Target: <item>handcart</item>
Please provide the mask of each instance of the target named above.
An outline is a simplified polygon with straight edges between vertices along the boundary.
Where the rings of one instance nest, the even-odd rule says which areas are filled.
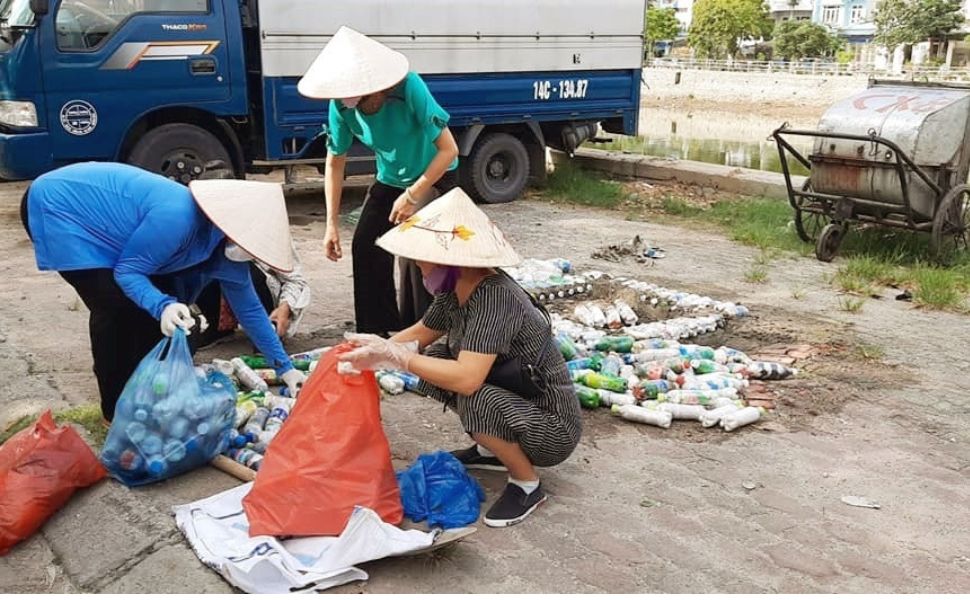
[[[970,161],[970,85],[869,80],[869,88],[832,106],[823,115],[816,130],[791,129],[786,122],[771,134],[777,145],[797,233],[803,241],[815,243],[816,258],[827,263],[834,258],[851,222],[931,233],[931,249],[941,260],[968,248],[967,222],[970,215],[970,188],[967,184]],[[788,159],[793,157],[810,172],[803,186],[795,188]],[[796,136],[813,138],[812,153],[806,158],[789,141]]]

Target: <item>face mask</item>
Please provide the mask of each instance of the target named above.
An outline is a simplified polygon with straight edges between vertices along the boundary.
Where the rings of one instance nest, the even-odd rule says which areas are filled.
[[[225,247],[225,255],[228,260],[235,262],[246,262],[254,260],[253,256],[234,243],[227,243]]]
[[[452,266],[436,266],[429,274],[423,277],[423,282],[424,286],[429,293],[434,294],[453,292],[460,274],[460,268]]]
[[[347,98],[341,99],[341,103],[347,108],[355,108],[363,97],[359,96],[357,97]]]

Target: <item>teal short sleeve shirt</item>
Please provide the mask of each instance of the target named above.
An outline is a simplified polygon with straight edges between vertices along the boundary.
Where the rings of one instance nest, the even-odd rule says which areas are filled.
[[[404,188],[415,182],[425,171],[437,152],[434,142],[448,125],[451,116],[438,104],[419,75],[411,72],[391,92],[381,109],[373,115],[366,115],[355,108],[347,108],[338,100],[330,100],[327,148],[329,153],[340,156],[347,153],[355,137],[375,153],[377,166],[377,180],[389,186]],[[458,162],[457,158],[448,169],[456,169]]]

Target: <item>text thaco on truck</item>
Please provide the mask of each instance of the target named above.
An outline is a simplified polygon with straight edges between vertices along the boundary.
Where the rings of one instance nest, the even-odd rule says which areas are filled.
[[[462,185],[478,199],[490,202],[509,201],[519,195],[530,176],[542,177],[546,146],[570,152],[597,133],[597,125],[607,132],[635,135],[638,121],[644,10],[643,0],[356,0],[349,2],[305,0],[0,0],[0,179],[28,179],[61,165],[84,160],[113,160],[133,163],[185,182],[198,175],[208,160],[224,160],[240,175],[307,163],[323,168],[327,103],[299,96],[296,83],[338,27],[347,25],[405,53],[447,111],[460,146]],[[373,159],[362,150],[352,153],[349,173],[371,170]]]

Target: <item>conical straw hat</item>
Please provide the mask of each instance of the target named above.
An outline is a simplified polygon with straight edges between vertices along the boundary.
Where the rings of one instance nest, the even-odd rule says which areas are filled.
[[[298,91],[304,96],[312,98],[329,99],[351,98],[367,95],[392,87],[404,79],[409,69],[408,59],[402,54],[346,26],[342,26],[325,46],[298,83]]]
[[[204,214],[231,240],[255,258],[276,270],[286,272],[293,271],[293,261],[289,223],[282,186],[276,183],[236,180],[194,180],[189,186],[195,200]]]
[[[391,253],[405,258],[445,265],[471,267],[501,267],[518,265],[522,259],[508,242],[503,234],[460,188],[455,188],[429,204],[377,240],[377,245]]]

